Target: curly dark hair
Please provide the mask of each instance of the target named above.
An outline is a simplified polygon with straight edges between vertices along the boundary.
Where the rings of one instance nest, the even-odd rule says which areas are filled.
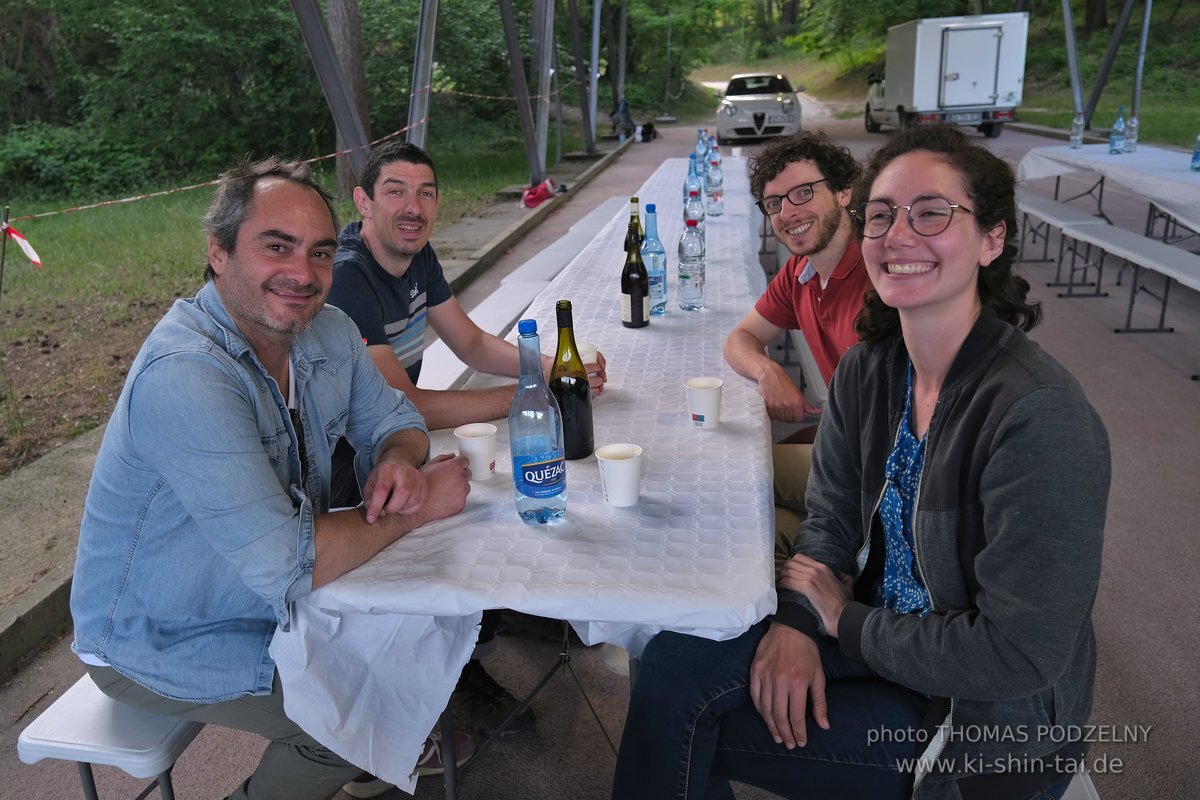
[[[826,180],[831,191],[836,192],[852,186],[861,172],[861,167],[847,148],[836,144],[822,131],[805,130],[790,137],[773,140],[749,160],[751,194],[757,200],[761,200],[765,184],[777,176],[792,163],[803,160],[812,161]]]
[[[250,212],[250,206],[260,180],[277,177],[314,190],[325,204],[330,214],[334,229],[338,230],[338,221],[331,194],[317,182],[307,162],[285,161],[277,157],[269,157],[256,162],[241,161],[220,175],[217,188],[202,221],[203,230],[227,253],[233,253],[240,229]],[[205,282],[215,279],[215,274],[210,263],[206,262]]]
[[[374,199],[374,190],[382,168],[388,164],[399,161],[414,164],[427,165],[434,174],[434,185],[437,190],[436,169],[430,155],[420,147],[406,141],[391,141],[373,149],[367,157],[361,170],[359,184],[369,198]]]
[[[993,308],[1002,319],[1028,332],[1041,321],[1041,303],[1027,302],[1030,283],[1012,271],[1019,239],[1016,215],[1015,181],[1012,169],[1005,161],[982,146],[973,142],[959,129],[944,125],[915,127],[901,133],[871,153],[865,170],[855,188],[850,208],[857,208],[868,200],[871,187],[885,167],[901,155],[916,151],[928,151],[940,157],[961,175],[963,185],[971,199],[975,222],[980,231],[989,231],[1002,222],[1005,226],[1004,245],[1001,254],[985,268],[978,271],[977,288],[982,305]],[[901,330],[898,311],[884,303],[872,289],[864,306],[855,320],[855,329],[863,341],[872,342],[898,335]]]

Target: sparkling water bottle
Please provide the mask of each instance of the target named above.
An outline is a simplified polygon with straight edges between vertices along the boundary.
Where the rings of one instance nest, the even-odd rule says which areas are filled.
[[[1124,117],[1124,106],[1120,105],[1117,117],[1111,129],[1109,139],[1109,154],[1120,154],[1124,152],[1126,123]]]
[[[707,135],[703,129],[699,129],[697,140],[694,150],[697,160],[697,166],[699,170],[704,170],[708,162],[708,146]]]
[[[1200,172],[1200,134],[1198,134],[1196,138],[1190,166],[1191,171],[1196,172]]]
[[[1123,150],[1126,153],[1132,153],[1136,151],[1139,133],[1139,125],[1137,113],[1130,115],[1126,128]]]
[[[688,201],[684,204],[683,218],[686,225],[689,219],[696,222],[697,231],[702,239],[705,237],[705,212],[704,203],[700,198],[700,193],[697,191],[690,191]]]
[[[1081,149],[1083,142],[1085,123],[1084,116],[1082,112],[1076,112],[1071,127],[1069,147],[1073,149]]]
[[[665,249],[659,237],[657,226],[656,204],[648,203],[646,207],[646,234],[641,249],[642,258],[648,274],[651,315],[656,316],[665,314],[667,302],[667,281]]]
[[[689,311],[701,310],[704,306],[705,258],[705,244],[697,229],[697,220],[688,218],[685,230],[678,244],[678,267],[679,305],[681,309]]]
[[[562,423],[560,410],[544,379],[536,320],[524,319],[518,323],[519,338],[520,378],[509,412],[509,433],[514,482],[514,493],[518,514],[527,524],[546,523],[565,516],[567,492]]]
[[[707,217],[715,217],[723,215],[723,173],[717,159],[711,159],[706,184],[707,196],[705,212]]]

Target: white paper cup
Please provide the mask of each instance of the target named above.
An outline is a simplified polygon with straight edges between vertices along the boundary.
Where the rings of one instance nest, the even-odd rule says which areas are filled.
[[[586,341],[579,341],[576,343],[578,352],[582,361],[585,365],[598,362],[598,347],[595,343]]]
[[[472,423],[457,427],[454,432],[460,454],[468,458],[472,481],[482,481],[490,479],[495,474],[495,458],[497,427],[490,423]]]
[[[635,505],[639,500],[643,449],[636,444],[622,443],[602,446],[595,451],[606,501],[610,506],[623,507]]]
[[[684,385],[686,392],[688,409],[691,421],[694,427],[706,429],[716,428],[719,422],[720,402],[723,381],[717,378],[707,377],[694,377],[685,380]]]

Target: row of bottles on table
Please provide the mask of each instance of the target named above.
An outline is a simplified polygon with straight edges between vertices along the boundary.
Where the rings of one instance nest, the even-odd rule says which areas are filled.
[[[564,516],[567,504],[566,461],[585,458],[594,452],[593,420],[589,379],[574,339],[572,304],[567,299],[556,303],[558,334],[557,349],[548,384],[543,376],[541,349],[536,320],[524,319],[518,322],[520,367],[520,377],[508,415],[515,502],[519,516],[529,524],[544,524]]]

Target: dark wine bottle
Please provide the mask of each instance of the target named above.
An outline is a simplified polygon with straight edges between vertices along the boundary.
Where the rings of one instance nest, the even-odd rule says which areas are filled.
[[[550,376],[549,387],[561,410],[564,439],[564,455],[567,460],[577,460],[591,455],[594,449],[593,421],[589,380],[574,339],[573,332],[572,305],[569,300],[559,300],[556,305],[558,332],[557,350]]]
[[[622,324],[626,327],[637,328],[647,326],[650,316],[649,278],[641,256],[635,220],[631,217],[626,238],[626,258],[621,277],[621,314]]]

